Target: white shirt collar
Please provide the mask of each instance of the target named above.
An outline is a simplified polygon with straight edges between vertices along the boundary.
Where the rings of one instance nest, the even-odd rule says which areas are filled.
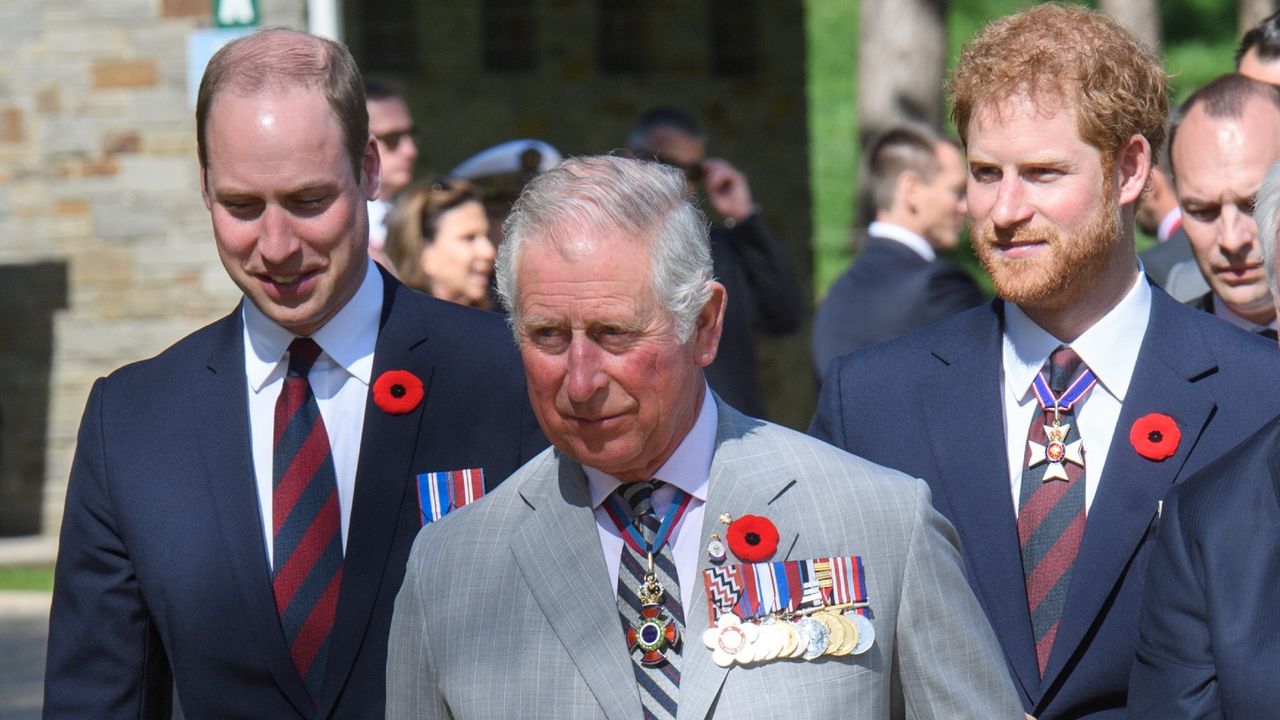
[[[383,299],[384,283],[372,260],[368,260],[364,279],[355,295],[323,326],[312,337],[334,363],[365,384],[369,385]],[[267,318],[257,306],[246,298],[242,305],[246,353],[246,372],[250,388],[256,393],[269,383],[277,369],[289,345],[296,336]]]
[[[704,386],[702,405],[695,423],[670,457],[656,472],[654,477],[678,488],[702,502],[706,502],[711,464],[714,455],[716,435],[718,424],[718,409],[709,387]],[[598,508],[621,483],[618,479],[594,468],[583,466],[593,508]]]
[[[1214,315],[1250,332],[1256,332],[1264,327],[1273,329],[1277,329],[1277,322],[1275,318],[1265,326],[1243,317],[1236,313],[1223,301],[1221,297],[1214,293],[1212,298]]]
[[[1163,217],[1158,226],[1156,235],[1159,242],[1164,242],[1169,239],[1182,217],[1182,212],[1177,205]]]
[[[1069,345],[1073,348],[1110,394],[1123,404],[1135,368],[1138,354],[1149,320],[1152,293],[1144,274],[1139,272],[1131,289],[1113,308]],[[1019,402],[1026,397],[1034,377],[1042,368],[1052,351],[1064,343],[1039,326],[1015,304],[1006,302],[1004,306],[1003,363],[1006,390]]]
[[[893,240],[902,244],[911,249],[927,261],[932,261],[936,259],[936,252],[924,237],[900,225],[885,221],[874,221],[868,227],[868,235]]]

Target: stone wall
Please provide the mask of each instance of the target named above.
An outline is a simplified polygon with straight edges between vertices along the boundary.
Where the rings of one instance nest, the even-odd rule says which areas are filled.
[[[7,374],[0,383],[0,486],[0,535],[57,532],[80,415],[92,381],[122,364],[150,356],[231,307],[239,297],[217,260],[206,212],[199,198],[193,115],[186,86],[186,40],[191,31],[210,24],[210,0],[6,0],[0,6],[0,274],[0,367]],[[302,26],[304,0],[261,0],[265,22]]]

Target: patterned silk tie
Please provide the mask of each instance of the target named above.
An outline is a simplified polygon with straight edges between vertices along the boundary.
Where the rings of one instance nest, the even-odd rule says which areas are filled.
[[[343,557],[335,470],[327,432],[307,376],[321,350],[313,340],[300,337],[289,346],[289,367],[275,410],[273,472],[273,587],[277,608],[293,662],[314,702],[318,702],[341,582]]]
[[[1034,414],[1030,428],[1021,484],[1018,527],[1027,596],[1036,646],[1036,653],[1040,672],[1043,677],[1058,629],[1073,568],[1085,527],[1085,493],[1084,466],[1070,461],[1061,462],[1068,479],[1051,478],[1045,467],[1049,464],[1034,456],[1036,446],[1048,447],[1050,443],[1046,426],[1052,428],[1055,417],[1053,408]],[[1075,351],[1063,346],[1053,352],[1045,365],[1049,387],[1055,397],[1060,397],[1085,368]],[[1062,426],[1069,426],[1063,445],[1069,447],[1081,438],[1070,410],[1063,410],[1059,419]]]
[[[633,653],[633,664],[646,720],[673,720],[677,713],[681,658],[678,647],[666,650],[666,662],[647,668]],[[648,559],[624,543],[618,577],[618,605],[624,632],[639,622],[643,605],[639,597],[648,565]],[[656,481],[623,484],[616,491],[632,512],[632,521],[650,548],[661,525],[652,507],[652,493],[660,483]],[[684,618],[678,579],[670,543],[666,542],[654,554],[654,571],[663,589],[663,605],[683,635]]]

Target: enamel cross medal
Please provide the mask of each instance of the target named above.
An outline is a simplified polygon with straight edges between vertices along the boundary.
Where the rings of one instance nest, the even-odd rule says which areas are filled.
[[[644,667],[657,667],[667,662],[667,653],[674,649],[678,650],[681,640],[678,623],[666,608],[664,601],[666,592],[655,568],[655,555],[661,552],[673,529],[689,506],[692,497],[678,490],[655,533],[649,525],[648,532],[642,532],[616,495],[609,498],[604,507],[619,530],[623,540],[636,555],[646,558],[645,574],[634,594],[639,601],[638,616],[624,629],[629,650]],[[657,519],[650,515],[651,522]]]
[[[654,572],[653,565],[653,556],[651,551],[648,555],[648,568],[641,588],[638,595],[642,605],[639,619],[626,632],[629,651],[633,653],[638,650],[642,653],[638,662],[647,667],[653,667],[665,662],[667,649],[676,647],[680,640],[678,628],[662,606],[664,591]]]
[[[1055,397],[1042,372],[1033,379],[1033,389],[1040,405],[1046,413],[1053,411],[1053,424],[1043,426],[1048,443],[1042,444],[1033,440],[1028,440],[1029,454],[1028,469],[1042,464],[1046,465],[1043,482],[1052,480],[1069,481],[1065,464],[1070,463],[1084,467],[1084,452],[1083,441],[1078,439],[1070,443],[1066,441],[1072,425],[1061,423],[1061,412],[1070,412],[1074,406],[1098,382],[1092,370],[1087,370],[1059,396]]]

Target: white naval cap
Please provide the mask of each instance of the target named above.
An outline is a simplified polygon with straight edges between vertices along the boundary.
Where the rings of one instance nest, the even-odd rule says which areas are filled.
[[[462,162],[449,173],[452,177],[473,180],[494,176],[516,173],[525,173],[534,174],[544,172],[559,164],[563,158],[560,152],[550,144],[536,139],[517,139],[504,142],[482,151]]]

